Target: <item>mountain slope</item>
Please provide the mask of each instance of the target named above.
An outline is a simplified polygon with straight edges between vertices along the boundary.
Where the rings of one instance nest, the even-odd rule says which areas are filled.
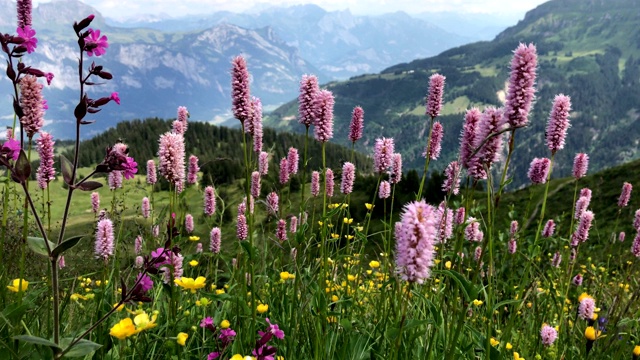
[[[441,170],[457,156],[458,142],[464,111],[471,106],[502,105],[512,51],[522,42],[536,43],[539,55],[536,103],[530,117],[530,125],[516,134],[517,149],[510,169],[517,185],[527,183],[526,174],[530,161],[535,157],[550,156],[544,144],[544,130],[553,97],[560,92],[572,97],[573,109],[566,148],[556,155],[554,173],[565,176],[569,173],[575,152],[589,152],[594,170],[640,157],[637,139],[640,135],[640,88],[640,30],[636,27],[640,19],[635,0],[601,1],[553,0],[529,12],[521,22],[503,32],[494,41],[474,43],[449,50],[437,56],[391,67],[376,75],[359,76],[345,82],[331,83],[326,86],[336,94],[336,141],[346,143],[351,109],[358,104],[365,109],[365,136],[360,148],[370,147],[377,136],[394,137],[408,167],[420,168],[424,163],[421,154],[426,144],[428,122],[424,113],[424,97],[428,89],[428,77],[435,71],[446,76],[444,116],[440,120],[443,124],[445,133],[442,158],[432,165]],[[274,111],[267,121],[272,126],[300,130],[294,121],[296,104],[292,102]]]

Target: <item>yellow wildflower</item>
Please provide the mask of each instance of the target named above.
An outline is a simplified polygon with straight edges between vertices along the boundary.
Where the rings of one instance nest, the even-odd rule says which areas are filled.
[[[345,238],[349,240],[352,240],[354,237],[354,235],[345,235]]]
[[[256,310],[261,314],[267,312],[269,307],[268,306],[267,304],[259,304]]]
[[[482,300],[475,299],[474,301],[473,299],[473,304],[476,306],[480,306],[484,303],[483,302]]]
[[[636,345],[633,350],[633,355],[636,356],[640,356],[640,345]]]
[[[498,345],[499,345],[499,341],[492,337],[490,340],[491,346],[495,346],[494,347]]]
[[[15,292],[20,292],[20,291],[24,292],[27,290],[29,283],[27,280],[23,279],[15,279],[12,281],[12,285],[8,285],[7,287],[10,291]]]
[[[514,360],[525,360],[522,356],[521,358],[518,352],[514,352],[513,354],[514,358]]]
[[[511,350],[512,348],[512,344],[508,342],[505,347],[506,350]]]
[[[372,268],[378,268],[380,267],[380,263],[378,261],[372,260],[371,262],[370,260],[369,266]]]
[[[216,295],[220,295],[225,293],[225,289],[218,289],[215,291]]]
[[[206,284],[206,278],[202,276],[198,276],[195,280],[192,278],[182,277],[178,279],[174,279],[174,282],[181,287],[187,289],[191,290],[192,293],[194,293],[199,289],[204,288]]]
[[[593,300],[593,297],[592,297],[585,292],[583,292],[578,298],[578,302],[582,302],[583,299],[588,298],[592,298]]]
[[[221,324],[220,322],[220,326],[222,329],[226,329],[230,327],[230,323],[229,321],[225,319],[226,320],[222,320]]]
[[[117,307],[116,311],[122,311],[125,307],[125,305],[123,304],[117,305],[120,303],[116,303],[112,306],[115,308]]]
[[[189,335],[187,333],[181,332],[177,335],[177,340],[176,340],[179,345],[184,346],[185,346],[186,342],[187,339]]]
[[[191,260],[189,263],[190,266],[194,267],[198,266],[199,262],[196,260]]]
[[[239,354],[234,354],[236,355],[232,355],[234,356],[229,359],[231,360],[244,360],[244,357],[243,356]]]
[[[280,279],[283,281],[285,281],[289,279],[290,278],[290,274],[287,272],[285,271],[280,273]]]
[[[77,293],[73,293],[75,294],[70,295],[70,300],[75,301],[81,300],[85,300],[89,299],[87,297]]]
[[[339,234],[335,233],[332,233],[331,236],[333,239],[337,239],[339,238]]]
[[[366,206],[367,210],[373,210],[371,209],[375,206],[374,205],[369,203],[365,203],[365,208]]]
[[[134,335],[136,333],[136,329],[131,318],[127,317],[114,325],[110,330],[110,335],[115,337],[121,340],[123,340],[130,336]]]
[[[102,283],[102,281],[100,280],[96,280],[95,283],[96,286],[100,287]]]
[[[364,229],[364,227],[362,226],[356,226],[355,229],[360,232],[362,232]]]
[[[144,330],[150,329],[156,326],[157,314],[153,314],[151,318],[149,316],[146,312],[142,312],[142,313],[135,316],[133,321],[136,326],[136,333],[138,333]]]
[[[337,302],[339,299],[340,298],[336,295],[333,295],[331,298],[332,302]]]
[[[189,240],[192,241],[199,241],[200,239],[200,237],[198,236],[189,236]]]
[[[446,261],[445,264],[445,268],[447,269],[451,269],[452,265],[451,261]]]
[[[593,341],[594,341],[600,336],[601,332],[594,329],[594,327],[590,326],[585,329],[585,336],[588,340]]]
[[[343,221],[345,225],[346,224],[351,224],[353,222],[353,218],[350,218],[344,217]]]

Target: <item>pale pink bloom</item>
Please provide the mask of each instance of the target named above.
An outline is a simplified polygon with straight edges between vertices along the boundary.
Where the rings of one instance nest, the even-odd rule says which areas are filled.
[[[626,182],[625,182],[622,189],[621,194],[618,201],[618,207],[625,207],[627,206],[630,199],[632,189],[632,185],[630,183]]]
[[[299,157],[298,151],[296,148],[290,147],[288,151],[287,160],[288,167],[288,171],[290,175],[296,174],[298,173],[298,169]]]
[[[92,210],[96,215],[99,211],[100,205],[100,196],[98,192],[92,192],[91,197]]]
[[[594,216],[593,212],[587,210],[582,213],[579,221],[578,226],[572,236],[571,241],[571,247],[577,247],[581,243],[585,242],[587,240]]]
[[[437,242],[443,243],[447,240],[452,238],[453,234],[453,210],[445,207],[444,201],[438,207],[436,212],[437,216],[436,218],[437,222]]]
[[[159,225],[156,225],[152,227],[152,234],[155,238],[159,237],[160,230]]]
[[[196,248],[195,252],[197,253],[201,253],[203,252],[203,248],[202,243],[198,243],[196,244]]]
[[[333,136],[333,118],[334,98],[332,93],[326,89],[318,91],[314,100],[314,105],[317,116],[314,126],[314,134],[317,141],[324,143],[330,140]]]
[[[497,134],[501,131],[502,125],[502,109],[497,109],[493,107],[487,107],[482,114],[480,120],[474,142],[474,149],[478,149],[476,155],[470,160],[469,165],[470,175],[476,179],[485,179],[487,175],[485,167],[490,168],[493,163],[499,161],[500,157],[500,152],[502,148],[502,137]]]
[[[550,160],[547,158],[534,158],[531,163],[530,168],[528,174],[529,179],[535,184],[542,184],[546,183],[550,168]]]
[[[311,181],[311,192],[312,196],[316,197],[319,195],[320,191],[320,175],[318,171],[314,171],[312,172]]]
[[[578,179],[583,177],[586,175],[588,167],[589,158],[587,154],[585,153],[579,153],[575,156],[572,174],[574,178]]]
[[[517,243],[515,238],[513,238],[508,241],[508,252],[511,254],[515,254],[517,250]]]
[[[481,246],[477,246],[474,251],[474,261],[479,262],[481,261],[482,257],[482,248]]]
[[[108,178],[109,189],[114,190],[121,188],[122,188],[123,180],[123,176],[122,172],[117,170],[114,170],[109,173]]]
[[[553,106],[549,116],[546,132],[546,144],[553,155],[559,150],[563,149],[565,144],[565,139],[567,131],[570,125],[569,120],[569,114],[571,110],[571,106],[570,97],[560,94],[554,98]]]
[[[42,103],[43,99],[41,93],[43,85],[39,84],[36,77],[31,75],[26,75],[20,81],[20,105],[24,115],[19,119],[22,126],[28,137],[31,138],[37,133],[44,124],[44,112]]]
[[[139,256],[141,255],[137,256],[136,255],[135,262],[135,267],[139,269],[143,267],[144,263],[144,259],[143,256]]]
[[[518,230],[518,222],[517,220],[513,220],[510,225],[510,236],[513,237],[517,234]]]
[[[584,297],[580,303],[578,309],[578,313],[579,317],[585,320],[592,320],[593,318],[594,313],[595,309],[595,301],[593,298],[589,297]]]
[[[395,224],[396,252],[396,263],[397,271],[401,279],[412,283],[415,282],[421,285],[430,275],[430,269],[433,264],[434,254],[434,246],[436,235],[436,218],[435,209],[423,201],[418,202],[412,202],[406,205],[403,210],[400,217],[400,221]]]
[[[434,122],[429,143],[423,154],[426,158],[427,154],[431,160],[437,160],[440,154],[441,150],[441,143],[444,135],[443,130],[443,126],[439,121]]]
[[[549,219],[546,223],[543,229],[542,234],[543,237],[546,238],[552,237],[554,233],[555,227],[555,223],[553,219]]]
[[[106,260],[114,254],[114,239],[113,224],[110,219],[101,219],[97,224],[95,247],[94,251],[96,258],[100,258]]]
[[[389,182],[387,181],[382,181],[380,182],[379,191],[379,198],[384,199],[389,198],[391,194],[391,187]]]
[[[290,221],[289,232],[294,233],[298,232],[297,231],[298,218],[296,216],[292,216],[290,219]]]
[[[574,217],[575,219],[579,219],[584,212],[588,207],[590,201],[588,197],[584,196],[580,196],[576,203]]]
[[[258,171],[254,171],[253,173],[252,171],[251,182],[251,195],[256,198],[260,197],[261,185],[261,179],[260,174]]]
[[[185,228],[186,232],[190,234],[193,232],[194,228],[194,220],[192,215],[190,214],[186,214],[185,217]]]
[[[334,182],[334,174],[332,170],[333,169],[328,168],[326,169],[325,178],[325,184],[326,194],[328,197],[332,197],[334,193],[334,187],[335,183]]]
[[[186,131],[188,127],[188,123],[189,113],[186,107],[180,105],[177,109],[177,117],[176,121],[178,121],[183,124],[183,133],[186,132]]]
[[[460,141],[460,164],[465,168],[469,168],[472,155],[475,149],[474,148],[475,141],[481,117],[481,112],[476,107],[466,111],[465,117],[465,121],[462,129]]]
[[[581,286],[583,281],[583,277],[582,274],[579,273],[573,277],[572,280],[572,284],[576,286]]]
[[[585,197],[589,200],[587,201],[590,202],[592,195],[592,191],[588,188],[582,188],[580,191],[579,196],[581,197]]]
[[[159,161],[159,172],[171,183],[175,185],[183,182],[185,175],[185,150],[184,137],[181,135],[168,132],[160,136],[158,153]]]
[[[526,45],[521,43],[515,51],[511,64],[511,71],[505,105],[505,120],[511,127],[528,125],[528,117],[534,97],[535,91],[534,85],[536,78],[537,56],[536,47],[532,44]]]
[[[198,165],[198,159],[195,155],[191,155],[189,158],[188,174],[187,179],[187,183],[190,184],[194,184],[197,182],[197,178],[198,172],[200,169]]]
[[[638,231],[640,231],[640,209],[637,209],[635,213],[633,225],[634,229],[635,229]]]
[[[349,194],[352,192],[355,178],[355,165],[350,162],[345,162],[343,166],[342,172],[341,191],[344,194]]]
[[[393,138],[380,138],[376,139],[374,147],[374,169],[377,173],[381,174],[387,171],[387,169],[391,166],[392,158],[394,151],[394,142]]]
[[[619,243],[620,242],[624,242],[625,238],[625,232],[620,232],[618,236]]]
[[[631,251],[634,256],[640,258],[640,234],[637,234],[635,238],[632,245]]]
[[[390,181],[392,184],[396,184],[400,182],[402,179],[402,155],[399,153],[394,153],[392,156],[392,161],[390,177]]]
[[[300,84],[300,90],[298,99],[299,103],[299,123],[303,124],[308,127],[316,122],[316,114],[314,102],[316,95],[319,90],[317,77],[313,75],[303,75]]]
[[[149,218],[150,214],[150,202],[148,197],[144,197],[142,200],[141,209],[141,211],[143,218]]]
[[[32,0],[17,0],[16,6],[17,10],[17,23],[19,28],[24,28],[32,25]]]
[[[262,112],[262,104],[259,98],[252,97],[252,115],[251,117],[253,141],[253,148],[255,153],[261,153],[263,148],[263,135]]]
[[[40,137],[36,140],[38,153],[40,157],[40,165],[37,170],[36,176],[38,181],[39,187],[43,189],[47,188],[49,182],[55,179],[54,158],[54,149],[53,147],[55,143],[52,136],[46,132],[40,132]]]
[[[440,115],[440,113],[442,106],[443,96],[445,81],[445,76],[436,73],[430,76],[429,81],[429,92],[427,98],[426,111],[426,115],[430,116],[433,119]]]
[[[480,242],[483,240],[484,234],[480,228],[480,224],[474,217],[469,217],[467,220],[467,225],[464,231],[464,235],[466,240],[473,242]]]
[[[185,128],[183,123],[177,120],[174,120],[172,124],[172,132],[175,134],[184,135],[186,129]]]
[[[162,267],[161,271],[165,284],[168,284],[172,282],[172,278],[177,279],[181,278],[183,274],[183,257],[181,254],[177,254],[170,250],[168,253],[170,267]]]
[[[465,213],[466,211],[464,207],[461,207],[457,209],[455,216],[455,223],[459,225],[463,224],[465,221]]]
[[[237,219],[237,227],[236,232],[237,238],[241,241],[246,240],[248,236],[248,228],[246,218],[244,214],[238,214]]]
[[[59,269],[62,269],[66,267],[65,257],[62,254],[58,259],[58,265]]]
[[[259,173],[264,176],[268,174],[268,157],[269,157],[267,152],[262,151],[259,155],[259,160],[258,165]]]
[[[135,239],[134,248],[135,254],[139,255],[142,252],[143,240],[142,236],[138,235]]]
[[[540,335],[542,340],[542,344],[546,346],[551,346],[556,340],[558,336],[557,330],[551,326],[544,324],[540,331]]]
[[[210,233],[210,246],[209,248],[212,253],[217,254],[220,252],[221,244],[221,232],[220,228],[216,227],[213,227]]]
[[[278,213],[279,209],[279,198],[277,193],[275,192],[271,192],[266,196],[267,210],[268,214],[274,216]]]
[[[457,161],[452,161],[445,170],[445,180],[442,186],[443,192],[448,193],[450,192],[455,195],[459,194],[460,178],[460,169],[459,165]]]
[[[249,73],[247,67],[246,60],[241,56],[237,56],[232,61],[231,83],[232,91],[232,110],[235,118],[239,120],[243,124],[251,115],[250,93],[249,86]]]
[[[559,267],[562,260],[562,257],[560,253],[559,252],[555,252],[551,262],[552,266],[557,268]]]
[[[281,242],[283,242],[287,240],[287,234],[286,227],[287,225],[285,220],[284,219],[280,219],[277,224],[276,234],[276,238]]]
[[[153,160],[148,160],[147,163],[147,173],[146,180],[148,184],[154,185],[157,181],[156,168],[155,161]]]
[[[286,157],[283,157],[280,162],[279,180],[280,184],[284,185],[285,184],[289,181],[290,176],[289,171],[289,166]]]
[[[364,124],[363,125],[364,117],[364,112],[361,106],[357,106],[353,109],[352,116],[350,127],[349,135],[348,137],[351,142],[355,142],[361,138],[363,134],[363,130]]]
[[[213,186],[208,186],[205,188],[204,195],[204,212],[205,216],[211,216],[215,213],[216,207],[216,205],[215,190]]]

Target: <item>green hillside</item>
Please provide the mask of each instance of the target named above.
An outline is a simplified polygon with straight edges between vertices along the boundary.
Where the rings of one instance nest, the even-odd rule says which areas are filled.
[[[445,133],[442,156],[433,166],[441,170],[457,156],[459,137],[464,111],[472,106],[501,105],[509,74],[509,65],[513,50],[521,43],[535,43],[539,57],[536,100],[528,128],[518,132],[516,142],[518,149],[510,167],[516,187],[527,183],[526,171],[533,157],[549,156],[543,141],[546,122],[553,98],[558,92],[571,96],[573,107],[566,148],[557,154],[554,174],[568,176],[575,152],[586,152],[590,155],[592,169],[597,170],[638,158],[638,147],[635,141],[619,141],[640,136],[639,111],[640,85],[640,30],[637,26],[640,16],[637,11],[637,2],[629,0],[599,1],[553,0],[529,12],[524,19],[489,42],[478,42],[449,50],[437,56],[391,67],[378,74],[362,75],[344,82],[330,83],[325,86],[336,94],[336,142],[346,143],[351,110],[357,104],[365,109],[365,136],[359,145],[361,150],[371,148],[375,137],[394,137],[407,167],[420,168],[424,161],[421,156],[428,132],[428,121],[424,113],[424,97],[428,90],[428,77],[436,71],[446,76],[444,112],[441,118]],[[301,131],[294,119],[298,103],[291,102],[274,111],[266,120],[269,125],[282,129]]]

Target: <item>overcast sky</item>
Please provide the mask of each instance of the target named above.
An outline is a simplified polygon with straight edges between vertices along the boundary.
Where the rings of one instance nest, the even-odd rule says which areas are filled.
[[[305,3],[314,3],[328,10],[342,10],[348,8],[355,14],[367,15],[398,11],[403,11],[411,13],[450,11],[493,14],[511,17],[518,19],[523,17],[526,11],[534,8],[547,0],[403,0],[271,0],[267,1],[261,0],[80,0],[96,8],[105,16],[120,20],[136,14],[159,14],[163,13],[178,16],[189,14],[200,14],[223,10],[242,12],[267,5],[291,5]],[[33,0],[34,4],[47,1]]]

